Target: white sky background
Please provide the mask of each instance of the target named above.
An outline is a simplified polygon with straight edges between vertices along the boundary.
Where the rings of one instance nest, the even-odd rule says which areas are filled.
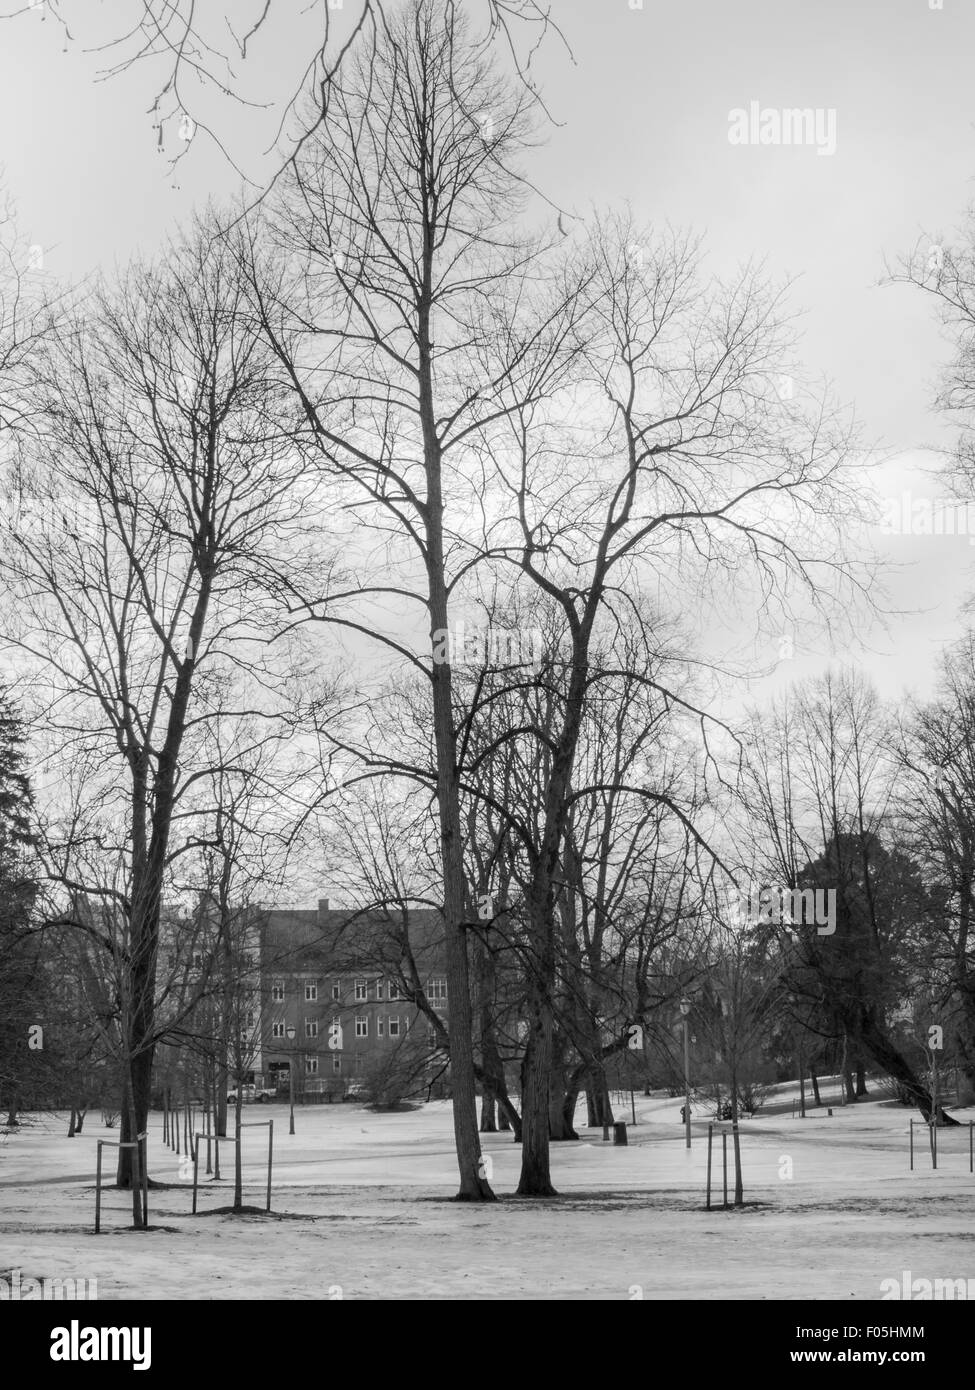
[[[879,288],[884,259],[925,240],[949,242],[973,193],[975,169],[975,5],[947,0],[939,11],[920,0],[646,0],[642,11],[629,9],[630,0],[551,0],[552,13],[573,49],[574,64],[553,36],[538,57],[540,83],[559,126],[530,162],[534,182],[571,215],[628,200],[637,219],[684,225],[705,233],[716,269],[729,269],[742,257],[765,256],[771,274],[798,276],[792,305],[804,311],[802,365],[809,377],[829,376],[841,401],[855,404],[866,438],[892,459],[876,475],[882,495],[936,496],[942,490],[924,474],[951,435],[930,408],[938,371],[948,352],[927,298],[905,287]],[[65,1],[63,9],[76,40],[66,50],[63,31],[41,7],[0,24],[0,159],[26,235],[45,248],[45,270],[71,281],[156,247],[206,197],[232,197],[241,181],[222,155],[198,134],[174,176],[158,153],[149,108],[162,73],[145,65],[106,83],[93,80],[102,62],[82,48],[134,21],[139,0]],[[893,607],[916,610],[859,634],[862,645],[835,654],[859,662],[886,695],[931,692],[940,647],[962,630],[958,606],[975,583],[975,549],[965,537],[879,537],[883,554],[902,567],[887,578]],[[289,18],[301,5],[274,0],[279,18],[252,42],[248,64],[238,66],[253,96],[279,101],[292,91],[321,17]],[[764,107],[835,108],[837,150],[827,157],[810,147],[732,146],[728,140],[728,112],[756,100]],[[261,156],[276,122],[225,102],[208,107],[245,171],[260,179],[272,167]],[[822,669],[829,653],[801,629],[794,633],[795,657],[755,686],[755,695]],[[264,6],[232,0],[234,22],[244,32]],[[762,667],[776,659],[779,637],[769,632]],[[340,24],[358,12],[357,0],[345,0]],[[166,144],[171,153],[180,147],[174,123]]]

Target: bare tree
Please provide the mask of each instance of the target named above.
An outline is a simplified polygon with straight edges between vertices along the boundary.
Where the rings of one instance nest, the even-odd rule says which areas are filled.
[[[596,681],[592,655],[601,633],[636,603],[641,580],[664,579],[681,612],[688,598],[720,606],[719,586],[733,576],[732,590],[747,594],[759,610],[788,608],[793,587],[826,606],[839,583],[861,593],[856,562],[843,558],[841,527],[856,504],[850,428],[824,397],[798,391],[785,400],[774,386],[792,352],[792,336],[781,296],[750,266],[729,284],[709,283],[696,245],[687,237],[644,234],[622,217],[594,227],[575,275],[581,350],[571,383],[527,409],[516,406],[481,436],[483,470],[508,500],[492,530],[494,554],[504,554],[521,579],[558,606],[565,631],[560,654],[560,712],[551,726],[535,734],[551,759],[539,843],[527,899],[536,962],[525,1078],[523,1167],[519,1192],[549,1193],[548,1089],[552,1052],[552,992],[555,982],[557,874],[570,809],[577,798],[575,765],[586,706]],[[647,676],[647,684],[697,719],[705,756],[719,725],[667,686]],[[628,793],[665,804],[704,848],[704,838],[667,794],[628,784]],[[563,423],[571,402],[572,425]]]
[[[411,773],[436,789],[440,825],[448,984],[451,1001],[450,1054],[461,1199],[492,1198],[479,1164],[465,921],[469,918],[450,661],[438,658],[439,636],[449,629],[451,593],[480,554],[469,524],[473,505],[470,442],[477,431],[536,399],[562,369],[562,350],[576,302],[569,289],[502,341],[496,301],[527,302],[541,251],[520,238],[512,219],[524,202],[525,187],[509,167],[531,138],[531,96],[493,74],[454,6],[441,0],[416,0],[385,25],[376,42],[357,43],[336,75],[319,87],[317,112],[266,217],[275,244],[297,264],[290,299],[255,295],[263,326],[305,416],[310,458],[345,485],[344,504],[359,521],[374,526],[388,549],[389,583],[361,581],[348,591],[349,612],[329,619],[381,639],[430,681],[435,762]],[[394,601],[402,610],[390,633],[376,620],[376,608]]]
[[[154,1042],[155,984],[162,898],[174,858],[194,843],[197,790],[213,782],[214,766],[196,759],[209,721],[248,710],[268,726],[288,712],[287,682],[301,669],[297,653],[268,647],[295,592],[322,599],[328,582],[328,556],[291,439],[291,409],[270,378],[268,354],[248,319],[234,251],[205,225],[174,247],[164,267],[135,266],[115,294],[99,291],[89,313],[59,335],[39,368],[44,430],[37,449],[25,442],[10,482],[34,509],[29,524],[18,525],[0,561],[6,596],[4,640],[33,663],[35,704],[59,750],[59,768],[84,757],[95,771],[89,794],[100,803],[108,874],[87,882],[77,853],[87,847],[74,827],[50,853],[50,870],[67,893],[97,898],[116,922],[123,976],[128,1087],[122,1137],[127,1140],[146,1126]],[[131,1182],[133,1150],[121,1150],[119,1181]]]

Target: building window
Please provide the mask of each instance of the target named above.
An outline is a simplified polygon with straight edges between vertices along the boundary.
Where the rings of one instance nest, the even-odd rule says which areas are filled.
[[[334,1074],[341,1074],[341,1058],[335,1057],[332,1061],[332,1070]]]
[[[305,1024],[305,1034],[306,1038],[317,1038],[319,1029],[317,1020],[312,1020],[306,1019]]]
[[[355,1036],[358,1038],[364,1038],[368,1036],[368,1016],[355,1016]]]
[[[253,1029],[255,1025],[255,1014],[249,1011],[246,1015],[245,1026],[249,1029]]]
[[[367,982],[364,980],[356,980],[355,985],[355,1002],[365,1001],[367,998]]]
[[[314,984],[306,983],[304,996],[306,1002],[317,1002],[318,998],[318,988],[317,983]]]
[[[285,1035],[285,1026],[284,1022],[275,1022],[272,1026],[272,1038],[283,1038]]]
[[[442,977],[438,977],[430,980],[428,984],[427,991],[428,998],[431,1004],[434,1005],[446,1003],[447,997],[447,984],[446,979]]]
[[[273,1002],[284,1002],[284,984],[280,981],[274,981],[272,985],[271,997]]]
[[[307,1057],[305,1065],[306,1074],[317,1074],[319,1065],[317,1057]]]
[[[377,1037],[382,1038],[384,1035],[384,1022],[381,1017],[377,1017]]]
[[[388,1031],[390,1038],[397,1037],[400,1035],[400,1022],[399,1017],[392,1016],[388,1018]]]
[[[376,983],[376,997],[377,1001],[382,1001],[383,997],[383,980],[379,979]]]
[[[400,989],[399,985],[391,980],[388,985],[388,1002],[400,1002],[404,997]]]
[[[333,1001],[338,1001],[341,997],[341,982],[337,982],[332,984],[331,995]]]

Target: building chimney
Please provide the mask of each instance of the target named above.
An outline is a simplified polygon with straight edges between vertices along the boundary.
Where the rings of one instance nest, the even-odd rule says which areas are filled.
[[[318,915],[320,921],[329,910],[329,899],[320,897],[318,901]]]

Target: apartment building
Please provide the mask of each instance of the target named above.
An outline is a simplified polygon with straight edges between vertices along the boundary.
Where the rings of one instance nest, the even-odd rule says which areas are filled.
[[[435,1029],[413,1002],[417,976],[432,1006],[446,1019],[448,1005],[442,919],[434,909],[421,909],[397,916],[330,908],[328,899],[320,899],[316,909],[268,909],[261,927],[261,979],[260,1050],[254,1064],[267,1085],[284,1092],[293,1074],[296,1095],[306,1099],[341,1097],[398,1049],[418,1041],[434,1055]]]

